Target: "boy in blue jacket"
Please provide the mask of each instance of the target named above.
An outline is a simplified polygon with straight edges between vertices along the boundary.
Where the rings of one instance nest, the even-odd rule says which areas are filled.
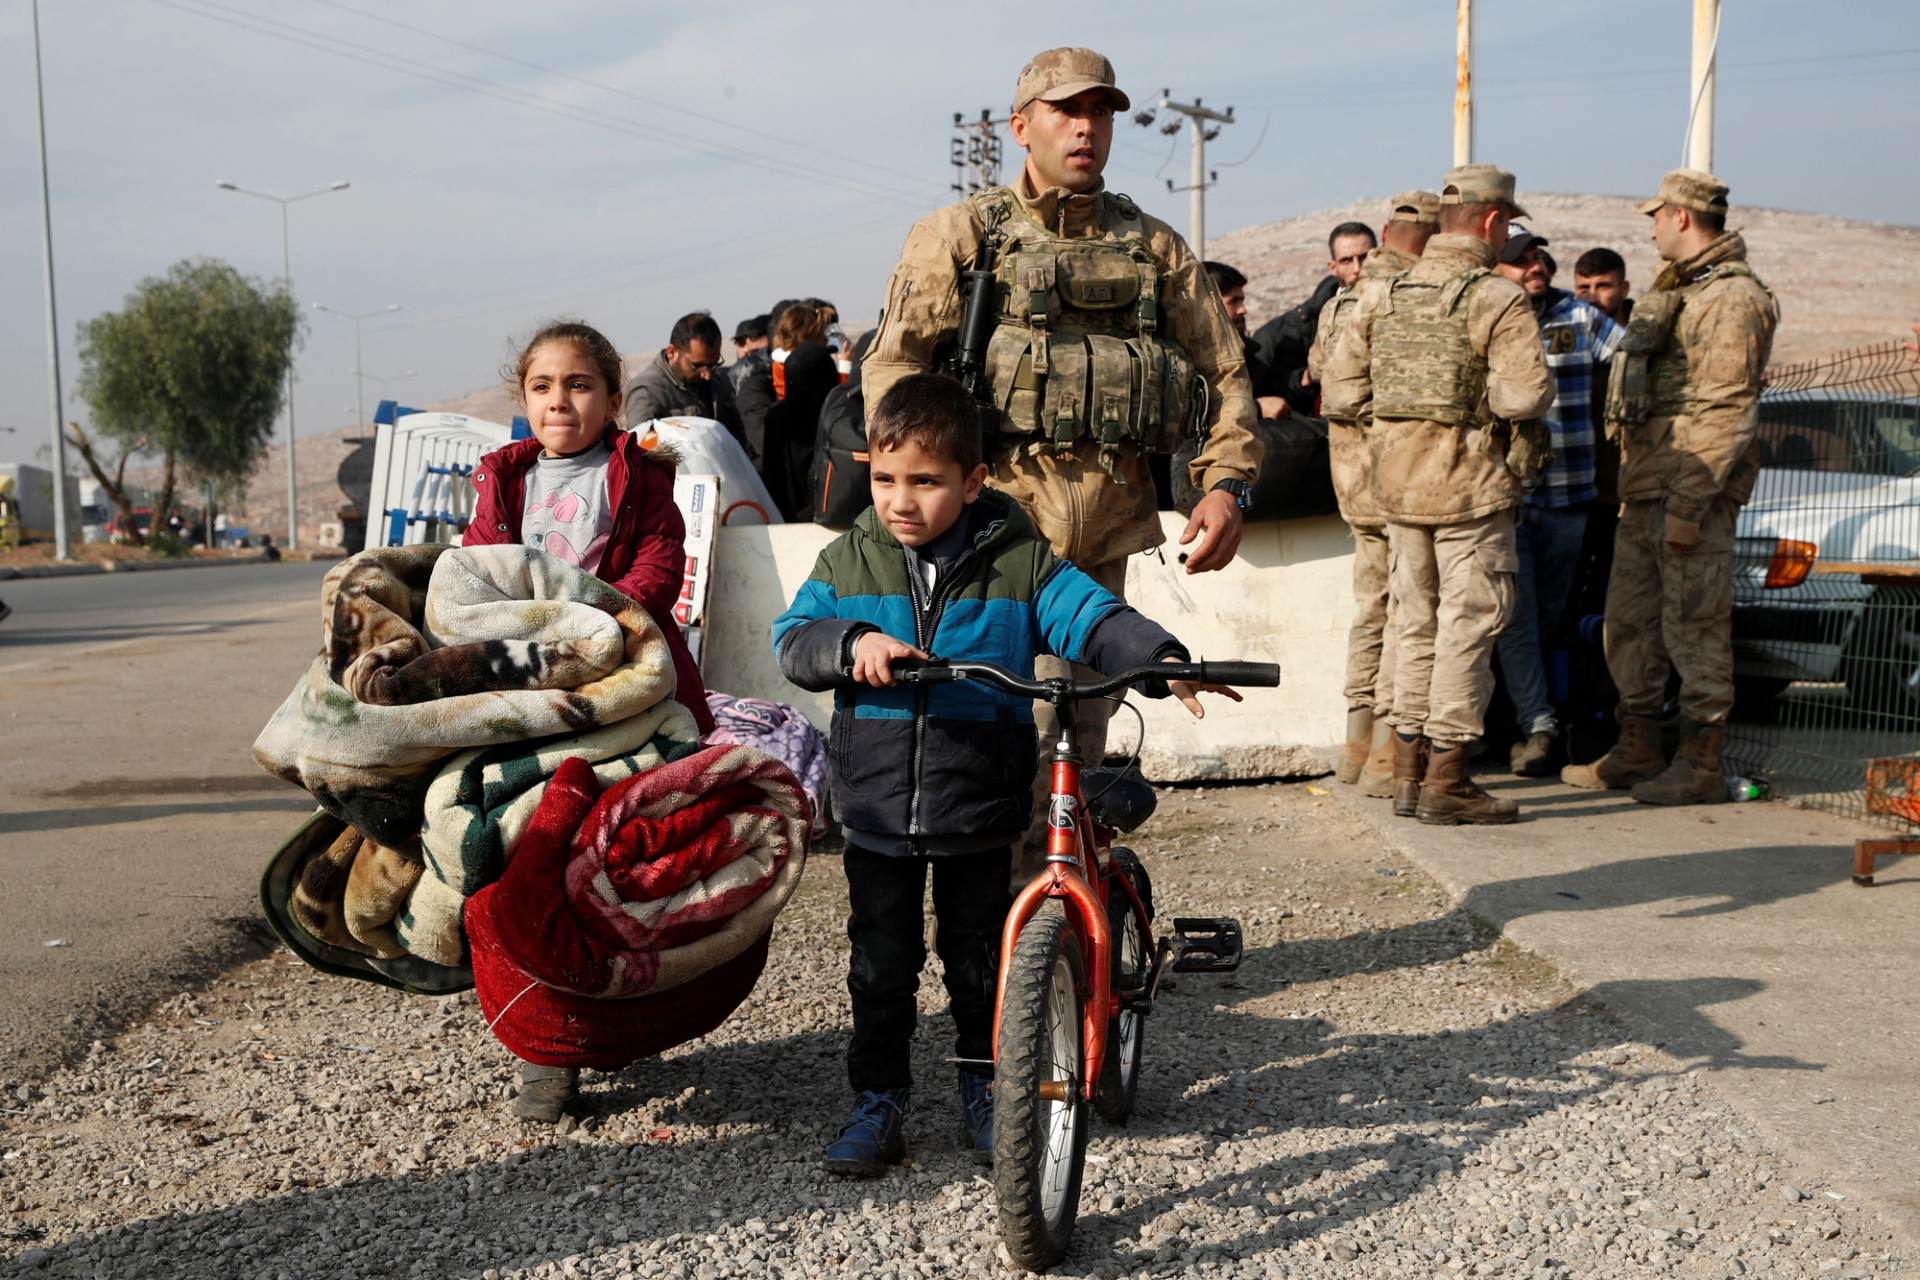
[[[869,430],[873,506],[821,553],[811,576],[773,627],[773,641],[784,675],[803,689],[837,691],[830,744],[833,803],[847,841],[843,864],[849,885],[853,1033],[848,1056],[849,1081],[857,1095],[851,1119],[826,1154],[829,1171],[871,1178],[903,1158],[919,973],[925,962],[922,898],[931,865],[938,948],[957,1031],[955,1057],[989,1061],[1000,933],[1010,902],[1011,847],[1028,829],[1038,757],[1031,703],[973,680],[928,686],[896,683],[890,663],[904,657],[990,661],[1032,678],[1034,656],[1048,653],[1108,671],[1189,658],[1179,641],[1052,552],[1013,498],[987,487],[976,405],[958,382],[928,373],[901,379],[875,408]],[[990,1070],[961,1066],[960,1093],[975,1160],[992,1162]],[[1175,681],[1143,693],[1178,696],[1197,717],[1201,688],[1239,698],[1228,689]]]

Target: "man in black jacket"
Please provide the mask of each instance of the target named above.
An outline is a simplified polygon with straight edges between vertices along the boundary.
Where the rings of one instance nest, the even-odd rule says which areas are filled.
[[[1308,354],[1316,334],[1321,310],[1338,292],[1354,284],[1367,254],[1378,244],[1373,230],[1364,223],[1348,222],[1335,227],[1329,237],[1329,275],[1322,280],[1307,300],[1267,322],[1254,335],[1249,356],[1249,371],[1263,417],[1279,417],[1282,399],[1303,416],[1314,416],[1320,388],[1307,375]]]

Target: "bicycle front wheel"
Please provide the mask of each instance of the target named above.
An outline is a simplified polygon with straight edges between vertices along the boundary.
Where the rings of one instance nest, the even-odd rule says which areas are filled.
[[[1078,943],[1062,915],[1039,914],[1021,931],[1006,969],[995,1077],[994,1179],[1001,1234],[1014,1263],[1030,1270],[1042,1271],[1067,1255],[1076,1219],[1088,1134],[1084,1081],[1082,1003],[1083,963]]]

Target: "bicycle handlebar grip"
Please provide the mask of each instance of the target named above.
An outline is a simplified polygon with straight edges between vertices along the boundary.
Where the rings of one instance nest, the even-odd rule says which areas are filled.
[[[1201,682],[1246,687],[1278,687],[1281,679],[1281,670],[1278,664],[1237,661],[1204,661],[1199,664],[1202,673]]]

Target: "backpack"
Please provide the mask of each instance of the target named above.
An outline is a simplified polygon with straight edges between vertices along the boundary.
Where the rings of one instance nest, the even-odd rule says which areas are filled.
[[[820,414],[809,477],[811,520],[824,525],[847,526],[872,503],[869,478],[870,471],[866,437],[864,396],[857,376],[829,392]]]
[[[1293,416],[1277,419],[1262,418],[1255,424],[1254,433],[1264,446],[1264,456],[1243,517],[1247,521],[1300,518],[1338,513],[1338,504],[1331,475],[1327,421]],[[1190,439],[1172,458],[1172,472],[1177,510],[1188,515],[1200,496],[1188,483],[1188,465],[1202,442]]]

